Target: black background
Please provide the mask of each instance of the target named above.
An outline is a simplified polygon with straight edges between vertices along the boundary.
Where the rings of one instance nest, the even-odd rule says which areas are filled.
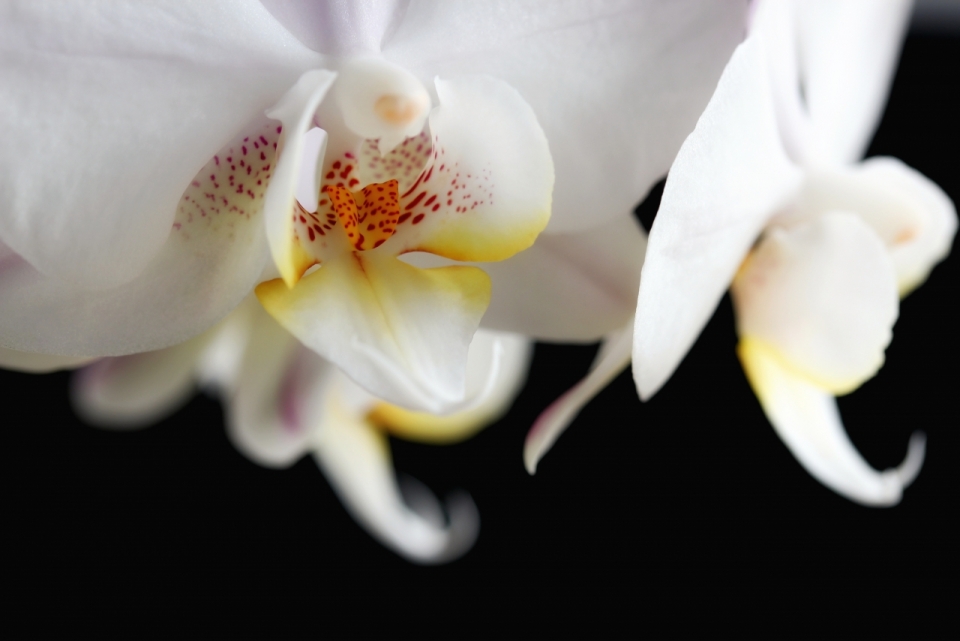
[[[903,302],[885,367],[877,377],[839,403],[849,434],[866,459],[880,470],[901,462],[910,432],[921,428],[929,434],[927,464],[895,509],[869,509],[846,501],[817,483],[796,463],[763,417],[736,359],[731,305],[726,298],[673,379],[650,403],[639,403],[628,371],[591,403],[543,461],[535,478],[527,476],[520,461],[524,434],[537,414],[584,373],[596,348],[537,346],[531,382],[507,417],[466,443],[440,448],[394,441],[395,467],[420,479],[441,494],[458,487],[470,490],[482,513],[479,543],[465,558],[445,567],[414,567],[380,546],[349,518],[310,458],[283,472],[262,469],[244,459],[225,439],[219,403],[203,396],[160,425],[135,433],[109,433],[86,426],[72,416],[67,397],[68,374],[37,376],[0,372],[4,403],[2,452],[5,610],[39,628],[122,632],[132,636],[166,628],[210,634],[224,626],[282,636],[296,628],[313,636],[448,637],[675,637],[751,633],[767,637],[950,636],[955,618],[960,470],[957,398],[959,260],[955,255],[937,268],[927,283]],[[960,38],[909,37],[885,116],[869,153],[897,156],[938,183],[956,201],[960,201],[958,142]],[[651,202],[641,216],[650,223]]]

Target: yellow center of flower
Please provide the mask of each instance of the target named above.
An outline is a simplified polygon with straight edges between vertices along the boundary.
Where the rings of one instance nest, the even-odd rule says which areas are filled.
[[[355,193],[340,185],[326,185],[320,190],[330,198],[332,207],[350,242],[356,250],[362,251],[378,247],[394,234],[400,214],[399,205],[398,181],[393,179],[382,183],[371,183]]]

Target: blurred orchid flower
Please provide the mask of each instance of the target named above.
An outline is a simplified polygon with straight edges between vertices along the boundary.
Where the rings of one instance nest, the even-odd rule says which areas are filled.
[[[467,383],[469,398],[456,413],[444,416],[418,413],[379,400],[358,386],[330,363],[303,346],[261,309],[254,299],[246,301],[214,328],[187,342],[155,352],[99,360],[79,371],[73,381],[73,402],[79,414],[93,424],[119,429],[148,426],[174,411],[201,386],[223,397],[229,435],[236,447],[255,462],[268,467],[286,467],[311,453],[352,516],[374,537],[404,557],[419,563],[440,563],[458,557],[470,548],[478,534],[479,518],[474,503],[465,493],[452,494],[443,506],[428,489],[409,479],[398,483],[391,461],[387,435],[429,443],[449,443],[467,439],[506,411],[525,380],[531,353],[531,342],[515,335],[479,330],[469,349]]]
[[[256,286],[263,305],[300,339],[379,397],[410,407],[438,410],[456,407],[464,393],[464,364],[471,337],[490,300],[487,326],[560,339],[595,339],[628,317],[620,275],[608,289],[603,278],[635,269],[595,269],[584,260],[667,167],[707,100],[725,59],[742,35],[745,3],[679,2],[624,3],[272,2],[239,1],[188,5],[173,2],[90,4],[7,3],[2,10],[0,80],[5,96],[0,113],[6,132],[0,183],[0,344],[12,350],[83,357],[144,352],[188,340],[218,321]],[[581,290],[618,314],[563,313]],[[493,281],[469,264],[422,270],[413,265],[423,253],[480,264]],[[495,268],[488,266],[529,246],[544,227],[555,239]],[[571,286],[550,285],[529,293],[550,274],[561,274]],[[632,266],[636,252],[625,252],[609,265]]]
[[[822,483],[851,500],[870,505],[895,505],[922,465],[925,439],[916,433],[902,466],[879,473],[864,461],[845,434],[833,397],[853,391],[880,369],[898,311],[898,298],[922,282],[935,264],[948,254],[957,224],[953,203],[935,184],[893,158],[874,158],[858,163],[881,113],[911,4],[897,0],[885,2],[804,2],[766,1],[758,6],[750,36],[736,51],[698,125],[682,147],[671,170],[651,234],[639,292],[633,356],[635,380],[642,399],[649,398],[668,379],[698,335],[727,288],[731,287],[740,339],[738,351],[745,372],[772,425],[803,466]]]

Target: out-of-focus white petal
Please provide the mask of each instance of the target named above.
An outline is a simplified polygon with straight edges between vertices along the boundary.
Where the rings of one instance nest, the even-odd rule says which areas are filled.
[[[480,265],[493,281],[491,303],[481,322],[484,327],[521,333],[540,340],[571,341],[593,341],[624,325],[635,311],[641,268],[646,247],[646,235],[630,212],[589,230],[562,234],[543,233],[533,246],[506,261]]]
[[[86,357],[63,356],[48,354],[41,354],[0,348],[0,368],[31,373],[46,373],[63,369],[71,369],[85,364],[91,360]]]
[[[695,129],[681,149],[667,179],[659,211],[651,231],[640,282],[633,358],[635,378],[641,398],[648,399],[665,383],[694,342],[728,286],[745,255],[771,215],[790,197],[800,183],[800,171],[789,162],[780,142],[761,41],[750,39],[741,45],[731,59],[710,102]]]
[[[528,433],[525,442],[523,455],[525,467],[530,475],[535,474],[538,463],[577,416],[584,406],[588,403],[629,365],[633,340],[633,324],[632,320],[606,338],[587,376],[542,412]]]
[[[385,403],[378,403],[368,416],[372,422],[394,435],[409,440],[433,443],[451,443],[466,439],[496,420],[506,412],[520,390],[526,378],[532,353],[532,344],[526,337],[480,329],[476,334],[468,352],[465,401],[451,413],[442,415],[412,411]]]
[[[111,289],[87,291],[59,278],[44,276],[9,248],[0,246],[0,344],[19,350],[82,356],[111,356],[150,351],[185,341],[214,325],[250,293],[263,271],[268,255],[261,209],[276,135],[275,126],[261,115],[209,160],[182,193],[165,245],[136,279]]]
[[[531,108],[516,91],[501,80],[484,76],[474,76],[435,81],[440,103],[429,115],[433,154],[419,181],[400,197],[400,215],[394,236],[384,243],[383,250],[397,254],[407,251],[424,251],[461,261],[500,261],[531,246],[549,220],[554,177],[553,166],[547,141]]]
[[[387,38],[402,18],[409,0],[261,0],[270,13],[305,45],[318,52],[331,55],[350,55],[375,53],[379,51],[382,41]]]
[[[178,345],[157,351],[100,360],[82,369],[74,376],[71,387],[71,397],[75,411],[86,421],[98,426],[114,429],[142,428],[157,422],[179,408],[196,390],[195,367],[212,334],[208,332]]]
[[[583,230],[632,208],[667,170],[681,144],[709,99],[727,59],[745,34],[746,2],[681,1],[661,2],[607,1],[465,2],[412,2],[396,33],[385,41],[382,55],[416,73],[426,84],[435,74],[444,77],[468,73],[488,74],[508,82],[531,105],[548,138],[557,174],[550,231]]]
[[[750,26],[750,37],[762,40],[770,76],[770,86],[773,93],[778,125],[784,146],[791,159],[799,163],[812,156],[808,148],[817,144],[816,137],[803,96],[800,75],[797,4],[794,0],[761,0],[755,3]]]
[[[339,77],[334,89],[334,97],[347,127],[363,139],[378,139],[380,154],[387,154],[406,138],[415,136],[421,132],[431,108],[430,97],[422,83],[408,71],[378,58],[366,58],[344,62],[339,69]]]
[[[137,277],[157,255],[169,233],[181,195],[204,164],[291,85],[303,70],[317,65],[320,57],[300,44],[276,22],[258,2],[217,0],[202,3],[117,1],[107,4],[36,2],[6,2],[0,10],[0,127],[5,132],[0,161],[0,238],[42,273],[85,288],[113,287]]]
[[[765,413],[778,434],[805,469],[823,484],[853,501],[872,506],[892,506],[900,501],[903,489],[913,481],[922,466],[925,450],[925,440],[920,433],[911,438],[907,455],[900,467],[879,472],[865,462],[846,435],[833,396],[826,391],[781,366],[779,360],[762,346],[748,339],[740,342],[738,352],[748,378],[763,407]]]
[[[211,332],[211,338],[201,354],[196,367],[196,374],[199,386],[209,391],[220,393],[233,393],[241,374],[241,367],[258,315],[264,315],[262,307],[253,295],[249,295]]]
[[[801,81],[805,101],[818,147],[810,150],[818,156],[806,160],[839,164],[853,162],[861,158],[879,121],[896,65],[912,6],[912,0],[802,0],[796,4],[799,28],[798,32]]]
[[[760,341],[771,347],[789,367],[835,394],[847,393],[875,374],[883,362],[885,349],[892,338],[892,327],[898,315],[898,299],[893,264],[879,236],[856,215],[844,212],[829,212],[788,229],[772,228],[744,264],[731,289],[737,314],[738,331],[741,337]]]
[[[249,341],[243,353],[239,374],[226,399],[228,435],[237,449],[258,464],[269,467],[284,467],[292,464],[308,451],[312,432],[321,420],[326,389],[334,370],[331,365],[299,344],[295,338],[260,308],[253,310]]]
[[[393,470],[386,436],[356,414],[353,408],[343,406],[338,393],[332,393],[327,397],[325,417],[314,438],[315,454],[318,464],[352,516],[378,540],[409,560],[420,563],[437,563],[452,560],[467,551],[475,541],[479,526],[479,519],[475,505],[469,497],[461,495],[446,504],[449,523],[437,523],[432,516],[443,513],[435,497],[425,491],[415,492],[415,505],[408,506],[404,501]]]
[[[277,161],[265,195],[263,204],[267,236],[274,261],[287,285],[292,287],[312,261],[308,259],[295,238],[293,219],[306,139],[305,135],[313,126],[314,114],[336,77],[335,73],[321,68],[305,72],[293,87],[267,113],[267,117],[281,121],[283,129]],[[311,205],[315,206],[317,193],[314,193]]]
[[[306,345],[332,362],[371,393],[392,403],[420,410],[440,412],[464,399],[467,350],[491,295],[489,278],[476,267],[454,266],[423,270],[376,251],[349,254],[324,263],[320,268],[304,277],[292,290],[279,281],[264,282],[255,291],[267,311]]]
[[[933,266],[948,254],[957,228],[956,210],[949,197],[927,178],[895,158],[878,157],[850,167],[826,169],[811,172],[798,198],[776,220],[787,225],[800,220],[809,219],[829,210],[841,210],[855,213],[878,234],[887,247],[894,262],[901,294],[906,294],[925,280]]]

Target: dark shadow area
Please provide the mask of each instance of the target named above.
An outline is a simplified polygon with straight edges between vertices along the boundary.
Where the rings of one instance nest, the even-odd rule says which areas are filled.
[[[666,180],[665,178],[656,183],[650,190],[646,197],[634,210],[634,215],[648,233],[651,229],[660,205],[661,200]]]

